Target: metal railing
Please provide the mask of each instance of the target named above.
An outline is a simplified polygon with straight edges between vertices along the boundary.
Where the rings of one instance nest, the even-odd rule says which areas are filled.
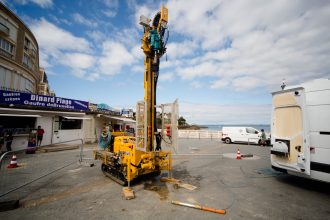
[[[74,160],[65,165],[58,168],[54,170],[49,171],[44,174],[25,183],[7,191],[0,194],[0,197],[2,197],[21,188],[30,184],[47,176],[63,169],[77,162],[78,161]],[[60,144],[73,142],[76,141],[81,141],[80,148],[79,158],[78,162],[80,163],[86,158],[83,158],[83,147],[84,139],[75,139],[73,140],[65,141],[47,145],[41,146],[44,147],[51,146]],[[14,151],[8,151],[1,155],[0,160],[0,171],[2,167],[2,164],[7,155],[12,154],[12,155],[17,154],[24,152],[24,150],[18,150]]]
[[[218,131],[202,130],[179,130],[178,133],[178,137],[181,138],[186,138],[191,139],[189,138],[195,139],[193,138],[200,139],[212,139],[210,140],[217,139],[221,139],[222,137],[222,131]]]

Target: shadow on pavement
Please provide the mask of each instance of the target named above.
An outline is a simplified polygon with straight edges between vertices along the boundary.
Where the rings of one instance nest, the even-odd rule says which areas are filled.
[[[328,194],[326,195],[330,195],[330,183],[323,182],[311,179],[289,175],[284,175],[276,178],[279,182],[296,187],[303,189],[301,190],[306,190],[318,192]]]

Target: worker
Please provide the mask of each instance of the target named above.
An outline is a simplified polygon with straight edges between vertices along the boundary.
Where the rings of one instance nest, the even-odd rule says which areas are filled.
[[[264,131],[264,129],[261,129],[260,145],[265,146],[266,146],[266,135]]]
[[[39,125],[37,129],[37,146],[41,146],[41,141],[42,143],[43,136],[45,132],[43,128]]]
[[[12,146],[13,138],[13,132],[12,131],[8,131],[8,133],[6,137],[6,145],[7,151],[12,151],[11,144]]]
[[[160,132],[156,132],[155,134],[156,140],[156,149],[154,150],[159,151],[161,150],[161,143],[162,141]]]
[[[102,132],[100,136],[98,146],[103,150],[104,150],[110,146],[111,136],[111,134],[109,130],[105,127],[103,127]]]

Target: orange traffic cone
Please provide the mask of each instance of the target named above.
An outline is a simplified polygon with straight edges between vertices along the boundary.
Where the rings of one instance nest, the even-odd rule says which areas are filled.
[[[241,155],[239,149],[238,149],[236,158],[237,160],[241,160]]]
[[[14,155],[13,154],[12,159],[10,163],[7,167],[8,168],[17,168],[18,167],[16,159],[16,155]]]

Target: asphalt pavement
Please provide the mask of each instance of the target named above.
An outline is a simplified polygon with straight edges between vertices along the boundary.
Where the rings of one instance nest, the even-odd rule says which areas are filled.
[[[271,169],[269,155],[270,148],[253,145],[225,144],[217,140],[179,139],[179,146],[178,155],[173,155],[173,167],[172,176],[198,188],[192,191],[166,183],[161,182],[159,177],[140,181],[131,187],[135,192],[136,199],[130,200],[122,199],[122,187],[103,175],[100,169],[100,161],[88,161],[95,163],[93,167],[77,164],[79,150],[44,153],[18,158],[18,163],[25,165],[18,168],[9,170],[3,166],[1,170],[1,193],[59,168],[59,170],[24,187],[0,198],[0,201],[19,199],[20,207],[10,211],[0,212],[0,219],[220,219],[328,219],[330,215],[330,184],[296,177],[276,172]],[[227,210],[225,215],[218,214],[171,204],[172,200],[202,205],[208,207]],[[253,157],[236,160],[236,153],[238,148],[242,154],[253,154]],[[91,157],[93,148],[88,146],[84,148],[84,157]],[[167,172],[163,172],[161,176],[168,176]]]

